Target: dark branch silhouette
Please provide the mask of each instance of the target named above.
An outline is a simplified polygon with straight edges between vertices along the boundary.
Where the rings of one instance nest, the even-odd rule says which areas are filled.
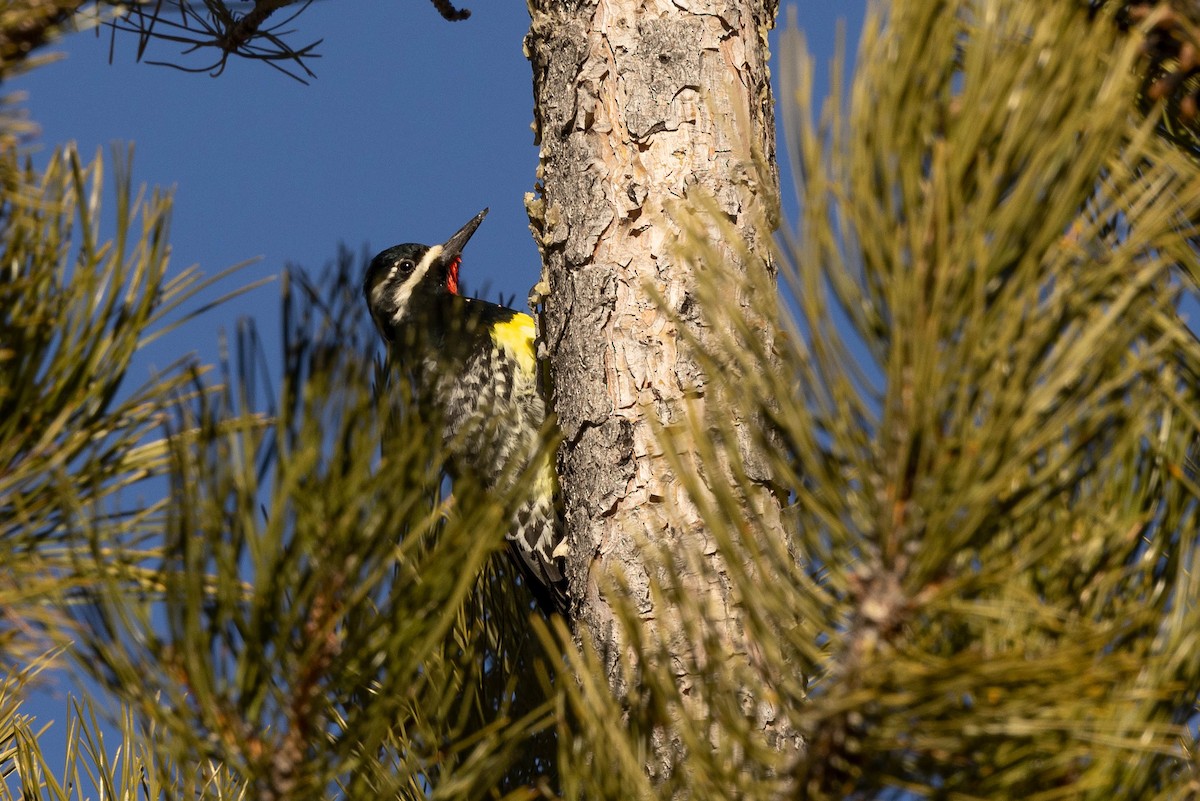
[[[137,59],[147,63],[216,76],[223,73],[230,57],[235,56],[260,61],[303,83],[315,76],[309,61],[320,57],[316,51],[321,39],[297,47],[292,40],[297,32],[287,27],[312,4],[315,0],[255,0],[251,2],[233,2],[225,0],[152,0],[143,4],[134,4],[107,22],[112,32],[111,60],[118,32],[132,34],[137,38]],[[145,57],[153,40],[180,44],[182,58],[205,53],[196,64]],[[446,21],[460,21],[470,17],[469,9],[458,9],[448,0],[429,0]],[[281,19],[275,15],[284,10],[290,11]],[[78,2],[63,2],[65,6],[76,7]]]

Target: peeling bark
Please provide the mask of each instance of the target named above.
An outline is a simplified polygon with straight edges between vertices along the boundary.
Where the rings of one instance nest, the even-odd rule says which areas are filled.
[[[693,647],[665,622],[671,615],[653,608],[641,542],[669,543],[680,571],[699,560],[720,561],[698,514],[670,468],[647,414],[666,426],[681,420],[687,402],[710,395],[706,376],[684,348],[672,314],[699,331],[703,325],[693,297],[694,275],[672,254],[681,232],[670,216],[671,207],[691,197],[710,196],[751,241],[764,241],[771,232],[750,227],[761,215],[752,204],[773,204],[777,196],[773,108],[767,65],[767,36],[776,12],[774,0],[531,0],[532,26],[525,43],[534,74],[535,132],[541,147],[538,193],[527,201],[532,227],[542,250],[547,279],[542,334],[549,353],[555,409],[564,439],[558,458],[572,552],[568,566],[572,597],[578,600],[577,629],[589,632],[606,659],[615,691],[621,691],[617,660],[622,647],[612,610],[598,577],[616,570],[625,576],[644,622],[675,650]],[[726,632],[729,658],[745,658],[754,646],[742,641],[737,609],[725,579],[711,584],[693,572],[696,593],[710,604],[714,626]],[[763,470],[761,497],[750,501],[770,521],[779,521],[779,505]],[[771,166],[770,185],[759,186],[755,158]],[[651,298],[650,286],[666,299],[666,311]],[[730,251],[728,269],[747,270]],[[670,754],[660,748],[659,758],[669,764]]]

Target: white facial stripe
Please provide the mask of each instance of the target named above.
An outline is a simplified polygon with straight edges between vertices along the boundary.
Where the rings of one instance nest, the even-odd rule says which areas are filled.
[[[443,251],[442,246],[438,245],[430,248],[414,269],[412,274],[399,285],[395,290],[393,298],[397,311],[393,322],[398,324],[406,312],[406,307],[414,289],[423,279],[432,265]]]

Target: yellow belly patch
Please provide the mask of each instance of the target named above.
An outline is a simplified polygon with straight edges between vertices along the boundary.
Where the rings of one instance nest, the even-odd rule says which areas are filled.
[[[521,371],[531,374],[535,371],[536,361],[534,343],[536,328],[533,318],[523,313],[517,313],[511,320],[495,325],[492,329],[492,339],[515,359]]]

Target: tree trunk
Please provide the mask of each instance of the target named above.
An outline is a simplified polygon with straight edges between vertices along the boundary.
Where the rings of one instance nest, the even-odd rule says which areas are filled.
[[[706,377],[684,346],[671,314],[699,332],[702,320],[693,298],[694,274],[673,252],[681,231],[670,215],[671,204],[708,195],[750,241],[764,244],[770,235],[755,204],[773,209],[777,196],[773,102],[767,67],[767,35],[777,10],[774,0],[691,0],[687,4],[645,0],[531,0],[532,27],[525,43],[534,74],[535,130],[541,146],[539,197],[529,197],[528,212],[543,253],[547,282],[542,335],[548,347],[556,411],[564,440],[558,457],[571,549],[568,570],[578,632],[588,632],[604,658],[614,692],[623,693],[618,662],[624,644],[603,577],[616,572],[625,577],[644,624],[675,653],[690,646],[651,600],[643,542],[667,543],[694,596],[703,599],[732,656],[748,654],[727,578],[696,509],[670,467],[648,415],[667,426],[682,419],[685,399],[714,398]],[[759,473],[761,496],[749,502],[781,531],[779,502],[767,475]],[[656,762],[670,764],[670,745],[660,742]],[[746,270],[729,248],[728,270]],[[654,302],[648,286],[666,299],[667,311]],[[689,570],[699,559],[715,571]]]

